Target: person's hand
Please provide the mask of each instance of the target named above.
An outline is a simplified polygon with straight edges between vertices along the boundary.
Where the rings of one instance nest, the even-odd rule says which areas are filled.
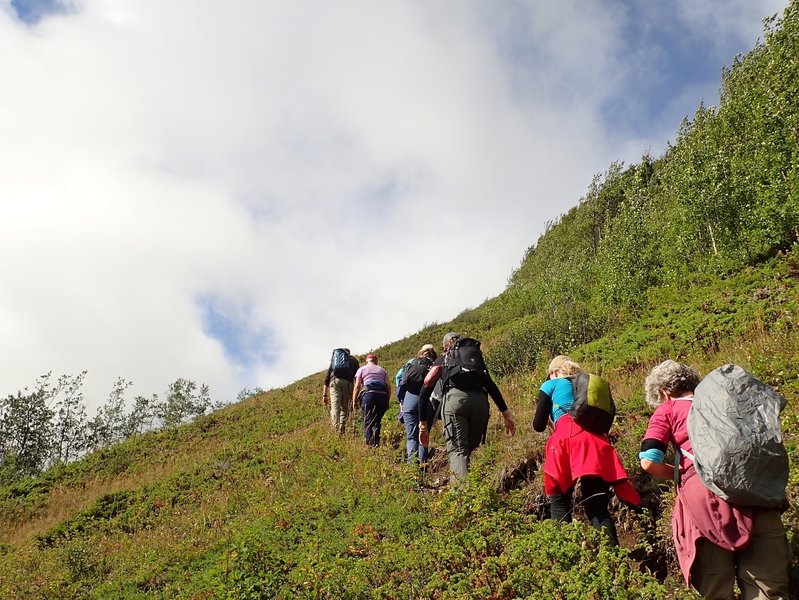
[[[419,442],[424,448],[428,448],[429,444],[429,432],[426,428],[422,430],[420,427],[419,434]]]
[[[322,398],[323,402],[324,405],[327,406],[329,405],[329,399],[327,394],[323,394]]]
[[[505,428],[507,433],[512,436],[515,435],[516,427],[515,423],[511,414],[509,410],[502,413],[504,420]]]

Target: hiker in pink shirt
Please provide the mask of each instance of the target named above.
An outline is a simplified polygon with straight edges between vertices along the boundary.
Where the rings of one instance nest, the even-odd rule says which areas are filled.
[[[649,421],[639,456],[642,468],[655,477],[677,480],[677,495],[672,514],[673,537],[678,560],[686,582],[706,598],[724,600],[735,600],[735,583],[741,590],[741,600],[788,599],[788,577],[789,549],[779,512],[775,509],[735,506],[720,498],[703,484],[687,454],[694,452],[688,437],[687,420],[695,389],[700,380],[699,372],[686,365],[668,359],[651,370],[645,381],[646,401],[656,409]],[[678,465],[667,463],[664,455],[670,443],[681,450]]]
[[[366,356],[366,364],[360,367],[356,373],[352,400],[353,412],[360,405],[363,421],[365,442],[369,446],[376,447],[380,445],[381,427],[382,419],[389,406],[390,386],[386,370],[378,364],[378,358],[376,354],[371,353]]]

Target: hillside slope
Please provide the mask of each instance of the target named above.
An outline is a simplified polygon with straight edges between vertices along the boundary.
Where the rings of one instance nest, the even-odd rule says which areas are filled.
[[[737,275],[694,285],[688,295],[668,289],[655,290],[636,319],[572,353],[589,368],[602,371],[612,381],[621,413],[614,432],[621,455],[652,513],[638,516],[616,508],[625,550],[613,551],[581,524],[559,527],[539,520],[541,485],[537,469],[545,437],[530,431],[535,384],[543,380],[542,372],[509,375],[500,382],[522,427],[518,437],[507,439],[495,415],[486,447],[478,451],[474,476],[468,487],[440,492],[402,461],[403,443],[395,405],[386,419],[386,445],[377,451],[369,450],[353,435],[340,439],[332,433],[318,399],[321,373],[217,412],[179,429],[138,437],[24,486],[4,491],[0,591],[3,597],[189,598],[326,597],[547,597],[557,589],[565,597],[691,597],[681,589],[671,552],[667,515],[672,496],[668,485],[656,484],[635,469],[637,448],[647,418],[640,385],[649,366],[662,355],[680,356],[703,370],[730,360],[752,369],[791,400],[783,421],[792,458],[792,495],[796,494],[799,377],[796,370],[799,260],[793,253]],[[794,546],[799,536],[799,513],[795,507],[785,516]],[[380,350],[388,357],[405,341]],[[422,335],[437,340],[437,330]]]
[[[745,366],[789,398],[782,422],[791,459],[790,510],[783,515],[795,556],[799,556],[799,375],[796,364],[799,348],[799,3],[792,1],[781,21],[770,24],[763,43],[725,72],[720,107],[700,107],[694,119],[683,124],[676,143],[661,158],[643,157],[640,165],[613,165],[580,202],[532,246],[502,294],[444,324],[437,324],[377,350],[391,373],[427,341],[438,345],[444,332],[454,329],[483,340],[488,361],[520,425],[518,436],[508,439],[494,413],[485,446],[478,451],[466,486],[441,486],[443,456],[440,430],[432,438],[438,453],[426,477],[403,463],[403,430],[396,420],[396,403],[385,418],[385,444],[368,450],[353,431],[341,439],[331,431],[319,399],[322,373],[218,411],[178,428],[140,436],[0,491],[0,598],[687,598],[671,547],[668,514],[674,496],[671,484],[654,482],[637,467],[637,451],[648,415],[641,383],[651,366],[668,357],[687,361],[703,372],[728,361]],[[581,521],[564,526],[546,521],[539,466],[546,437],[530,431],[534,399],[549,357],[567,351],[585,367],[610,379],[620,413],[611,435],[648,509],[640,515],[614,505],[624,548],[614,549]]]

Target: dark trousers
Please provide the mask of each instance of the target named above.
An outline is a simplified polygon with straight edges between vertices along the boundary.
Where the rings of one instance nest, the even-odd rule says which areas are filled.
[[[361,397],[361,407],[363,419],[364,431],[364,438],[367,445],[375,447],[380,446],[381,423],[383,417],[389,406],[388,393],[380,391],[365,391]]]
[[[486,392],[473,390],[468,391],[452,388],[446,394],[442,409],[442,419],[450,469],[456,479],[464,478],[468,474],[471,453],[479,446],[484,437],[489,419],[489,407]]]
[[[606,533],[614,545],[619,545],[615,526],[611,518],[608,510],[610,498],[609,484],[599,477],[593,476],[584,476],[580,478],[582,494],[582,500],[581,505],[584,509],[587,517],[592,526]],[[574,487],[565,492],[549,495],[551,506],[551,519],[567,522],[572,521]]]

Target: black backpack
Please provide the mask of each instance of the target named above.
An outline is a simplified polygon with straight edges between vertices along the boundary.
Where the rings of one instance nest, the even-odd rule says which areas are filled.
[[[331,362],[331,367],[333,375],[338,378],[347,378],[351,376],[350,361],[350,354],[344,349],[338,348],[333,351]]]
[[[410,361],[404,366],[401,383],[407,391],[415,395],[419,395],[422,389],[425,377],[433,363],[429,358],[415,358]]]
[[[484,378],[488,371],[478,340],[471,338],[465,337],[457,340],[456,344],[445,353],[444,360],[444,389],[455,388],[463,390],[474,390],[483,389]]]

